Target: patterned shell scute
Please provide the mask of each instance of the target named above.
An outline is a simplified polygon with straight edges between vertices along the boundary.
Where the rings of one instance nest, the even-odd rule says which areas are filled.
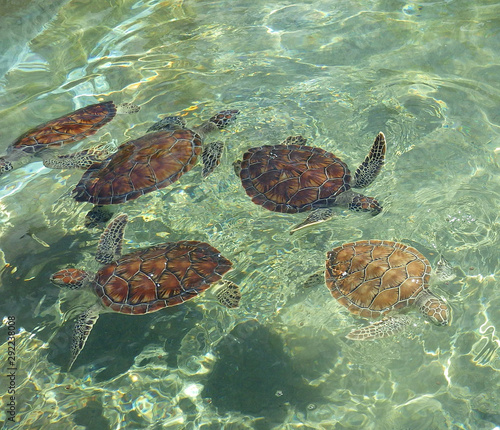
[[[86,201],[97,205],[116,204],[135,199],[142,195],[165,187],[173,183],[194,166],[202,150],[202,141],[200,136],[193,131],[184,129],[163,131],[148,134],[138,139],[127,142],[121,145],[116,152],[100,163],[95,163],[84,174],[74,190],[74,198],[78,201]]]
[[[40,125],[26,132],[10,145],[9,150],[21,150],[28,153],[35,153],[50,147],[59,147],[65,144],[79,141],[94,134],[103,126],[113,119],[116,114],[116,105],[111,101],[101,103],[87,106],[71,113]]]
[[[117,261],[102,267],[95,276],[94,289],[104,305],[117,312],[132,314],[143,314],[153,312],[166,307],[180,304],[195,297],[204,291],[231,269],[232,263],[220,254],[217,249],[206,243],[195,241],[183,241],[163,244],[134,252],[122,257]]]
[[[327,255],[325,278],[327,286],[335,298],[351,312],[369,318],[374,318],[387,313],[413,304],[417,295],[424,289],[428,288],[431,269],[429,262],[419,251],[412,247],[397,242],[387,241],[370,240],[345,244],[330,251]]]
[[[346,164],[332,154],[319,148],[302,145],[290,144],[288,145],[267,145],[249,149],[244,155],[241,163],[240,178],[247,194],[251,197],[253,202],[271,211],[290,213],[303,212],[314,208],[330,206],[335,200],[336,196],[350,188],[350,173]]]

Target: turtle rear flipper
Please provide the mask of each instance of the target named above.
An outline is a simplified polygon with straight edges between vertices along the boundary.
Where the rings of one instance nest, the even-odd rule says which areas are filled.
[[[368,155],[363,162],[357,169],[350,185],[355,188],[362,188],[366,187],[372,183],[379,173],[384,164],[386,149],[386,142],[384,134],[380,132],[375,139]]]
[[[202,173],[202,177],[204,178],[211,174],[220,163],[221,158],[224,146],[223,142],[219,141],[215,141],[217,142],[212,142],[206,145],[204,148],[201,156],[203,165]]]
[[[297,231],[303,228],[326,221],[332,218],[333,214],[333,210],[329,208],[320,208],[312,211],[308,217],[302,222],[296,225],[290,230],[290,235]]]
[[[106,158],[114,152],[102,146],[100,147],[92,148],[84,150],[71,154],[51,156],[43,156],[43,163],[45,167],[53,169],[72,169],[77,168],[86,170],[96,162],[100,162]]]
[[[71,348],[71,356],[67,371],[69,372],[80,353],[83,349],[90,333],[99,316],[100,310],[100,305],[96,304],[88,309],[78,317],[73,333]]]
[[[412,321],[410,317],[404,316],[390,316],[382,319],[362,328],[351,331],[346,337],[351,340],[373,340],[391,336],[404,330]]]
[[[122,249],[122,245],[125,227],[128,221],[128,216],[125,214],[119,214],[106,228],[100,238],[95,258],[99,262],[103,264],[108,264],[120,258]]]
[[[240,289],[238,285],[230,281],[226,280],[220,280],[216,286],[215,294],[219,303],[229,308],[235,308],[239,307],[239,303],[241,299],[241,294]]]

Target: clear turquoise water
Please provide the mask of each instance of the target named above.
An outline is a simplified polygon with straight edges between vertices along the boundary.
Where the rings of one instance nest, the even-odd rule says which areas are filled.
[[[500,361],[498,356],[500,317],[499,269],[500,145],[500,4],[489,0],[409,3],[394,1],[277,1],[273,0],[177,1],[2,1],[0,5],[0,102],[1,152],[26,129],[101,99],[140,104],[141,112],[119,118],[79,146],[114,143],[141,136],[152,122],[165,115],[184,114],[193,125],[223,108],[241,109],[239,121],[221,136],[227,145],[219,170],[203,181],[198,166],[173,186],[122,206],[132,219],[126,232],[126,250],[170,240],[191,239],[209,241],[235,263],[229,278],[242,286],[243,300],[239,310],[224,310],[209,293],[183,306],[140,317],[102,314],[72,373],[65,372],[73,318],[92,301],[83,294],[61,290],[48,283],[51,272],[69,265],[92,266],[99,232],[84,229],[83,219],[90,206],[73,203],[67,194],[80,178],[78,171],[48,171],[39,160],[0,178],[1,316],[15,315],[17,332],[16,424],[6,426],[19,429],[488,429],[500,428]],[[454,267],[455,278],[434,288],[454,309],[450,327],[433,327],[417,316],[414,326],[397,338],[361,344],[344,339],[349,330],[366,323],[348,314],[323,287],[302,288],[307,277],[323,265],[326,251],[342,243],[363,238],[400,240],[414,245],[434,262],[441,252]],[[288,231],[302,216],[271,213],[251,203],[230,166],[248,147],[279,142],[291,134],[303,134],[312,144],[334,152],[356,168],[379,130],[388,136],[387,163],[381,175],[366,191],[383,202],[384,210],[377,218],[340,210],[332,221],[290,236]],[[7,377],[0,378],[0,421],[6,421]],[[7,367],[6,324],[1,327],[0,365],[4,374]]]

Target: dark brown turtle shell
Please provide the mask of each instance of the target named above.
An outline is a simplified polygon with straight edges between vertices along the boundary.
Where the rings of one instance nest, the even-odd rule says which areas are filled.
[[[127,142],[121,145],[116,152],[103,161],[92,165],[84,174],[74,190],[74,197],[76,201],[89,202],[98,205],[116,204],[135,199],[142,195],[165,187],[173,183],[194,166],[202,150],[202,140],[200,135],[193,131],[186,129],[173,130],[150,133],[138,139]]]
[[[415,248],[394,241],[368,240],[345,244],[332,250],[327,255],[325,277],[327,286],[335,298],[352,313],[369,318],[375,318],[386,313],[412,305],[417,297],[423,290],[428,288],[431,269],[429,261]]]
[[[303,212],[314,208],[331,206],[339,194],[348,190],[351,177],[347,165],[331,153],[319,148],[302,145],[291,144],[287,145],[267,145],[249,149],[244,155],[241,163],[240,178],[243,186],[253,202],[271,211],[290,213]]]
[[[180,241],[160,245],[137,251],[124,256],[115,262],[106,265],[97,272],[94,283],[94,289],[104,306],[108,307],[114,311],[129,314],[143,314],[153,312],[166,307],[180,304],[197,296],[208,288],[232,268],[232,263],[220,254],[217,249],[206,243],[195,241]]]
[[[94,134],[103,126],[113,119],[116,114],[116,105],[111,101],[90,105],[63,116],[40,125],[26,132],[10,145],[8,151],[23,151],[27,153],[36,153],[44,149],[49,148],[61,147],[66,144],[79,141]]]

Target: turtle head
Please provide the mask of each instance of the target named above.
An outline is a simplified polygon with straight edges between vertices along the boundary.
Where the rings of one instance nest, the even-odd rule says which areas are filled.
[[[206,122],[199,126],[192,129],[204,138],[208,134],[215,131],[224,129],[234,121],[239,113],[239,110],[224,110],[219,112],[213,116]]]
[[[162,119],[154,124],[146,131],[147,133],[161,131],[171,131],[179,129],[184,129],[186,125],[184,118],[177,116],[169,116]]]
[[[114,214],[105,206],[99,205],[95,205],[86,215],[84,221],[84,226],[87,228],[102,227],[105,223],[109,221]]]
[[[366,212],[371,212],[372,215],[377,215],[382,211],[382,207],[376,199],[371,197],[367,197],[363,195],[355,193],[351,201],[348,206],[350,210]]]
[[[219,129],[223,129],[225,128],[234,121],[239,113],[239,111],[237,110],[224,110],[211,117],[208,121],[213,124]]]
[[[427,290],[423,290],[420,294],[417,299],[417,305],[425,316],[433,323],[437,325],[448,325],[450,320],[450,314],[449,309],[445,302],[431,293]]]
[[[63,269],[51,275],[50,279],[53,284],[60,286],[65,286],[71,289],[78,289],[84,287],[88,283],[89,279],[89,274],[83,270],[79,269],[71,268],[66,268],[68,269]]]
[[[0,157],[0,176],[4,173],[9,171],[13,169],[13,167],[12,163],[3,157]]]

